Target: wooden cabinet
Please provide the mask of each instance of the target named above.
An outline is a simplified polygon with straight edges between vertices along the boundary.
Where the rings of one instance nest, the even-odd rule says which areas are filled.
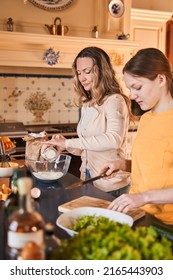
[[[83,48],[90,46],[95,46],[99,47],[103,49],[109,54],[113,64],[118,69],[122,67],[127,60],[131,58],[135,51],[138,45],[136,42],[125,40],[99,39],[78,37],[62,36],[58,36],[38,34],[25,33],[15,32],[10,32],[0,31],[0,66],[19,67],[23,67],[55,69],[72,69],[72,63],[78,52]],[[51,47],[56,53],[59,52],[59,57],[57,63],[50,65],[44,61],[43,57],[45,53]]]
[[[173,68],[173,49],[172,51],[173,43],[173,18],[172,16],[171,21],[170,19],[167,23],[166,41],[166,54]]]
[[[80,156],[76,156],[71,154],[68,154],[72,157],[70,165],[68,172],[74,175],[75,176],[80,178],[80,169],[79,171],[81,164],[81,158]]]
[[[103,39],[87,38],[81,37],[59,36],[25,33],[0,31],[0,73],[8,73],[43,74],[53,74],[72,75],[72,63],[78,52],[83,48],[89,46],[96,46],[105,50],[109,55],[116,72],[117,77],[121,84],[123,89],[128,92],[124,84],[122,77],[122,68],[127,61],[133,56],[139,44],[130,40]],[[56,64],[50,65],[44,61],[43,57],[44,53],[50,48],[53,48],[54,52],[59,52],[60,56]]]
[[[166,42],[166,31],[167,21],[171,18],[172,14],[173,13],[158,11],[147,10],[141,9],[131,9],[131,39],[138,42],[139,44],[139,49],[143,48],[152,47],[157,48],[164,52],[165,54]]]

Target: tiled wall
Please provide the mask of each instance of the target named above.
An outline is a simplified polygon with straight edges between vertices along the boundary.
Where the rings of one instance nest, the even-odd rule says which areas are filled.
[[[8,121],[21,121],[25,124],[33,124],[34,117],[32,113],[25,109],[24,103],[27,98],[33,93],[41,92],[46,94],[46,96],[52,104],[51,108],[43,115],[44,123],[77,123],[79,116],[79,110],[73,104],[73,76],[53,76],[39,75],[7,74],[0,74],[0,122],[4,119]]]

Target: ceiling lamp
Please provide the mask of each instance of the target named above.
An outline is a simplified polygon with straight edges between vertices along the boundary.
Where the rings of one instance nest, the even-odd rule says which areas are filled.
[[[122,16],[125,10],[125,8],[124,4],[122,0],[111,0],[108,7],[109,11],[111,15],[112,16],[116,18],[118,18]]]

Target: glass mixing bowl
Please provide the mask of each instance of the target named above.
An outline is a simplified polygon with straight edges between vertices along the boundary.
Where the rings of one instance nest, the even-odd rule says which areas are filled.
[[[71,156],[70,155],[62,154],[58,156],[59,157],[55,160],[50,162],[46,160],[35,160],[31,159],[28,157],[25,158],[25,164],[33,176],[42,181],[46,181],[48,182],[52,181],[56,181],[62,177],[65,176],[68,171],[70,164],[71,160]]]

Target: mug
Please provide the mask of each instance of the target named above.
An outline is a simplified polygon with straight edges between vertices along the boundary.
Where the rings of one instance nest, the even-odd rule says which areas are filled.
[[[59,35],[63,36],[67,33],[69,29],[68,26],[64,25],[57,25],[56,28],[57,28],[56,32],[57,30],[57,35]]]

